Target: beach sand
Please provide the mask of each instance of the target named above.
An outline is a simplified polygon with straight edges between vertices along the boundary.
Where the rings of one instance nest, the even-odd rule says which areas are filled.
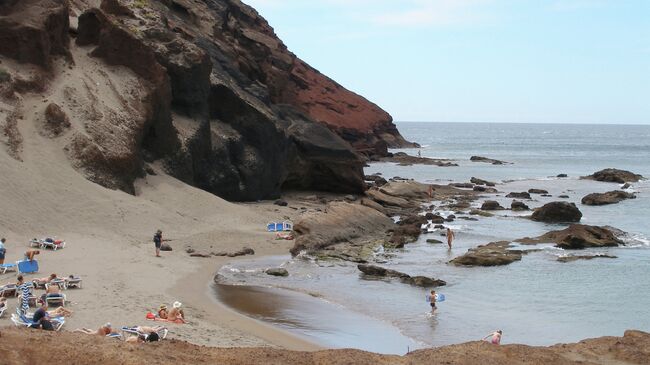
[[[170,329],[170,337],[210,346],[277,346],[290,349],[309,350],[318,349],[316,345],[263,323],[238,314],[215,301],[209,287],[214,274],[223,263],[237,258],[191,258],[184,250],[190,246],[198,251],[235,251],[245,247],[253,248],[257,255],[269,255],[287,252],[293,241],[276,241],[274,235],[265,231],[266,222],[292,216],[298,211],[266,202],[251,204],[233,204],[168,176],[157,167],[157,175],[148,175],[137,182],[135,196],[104,188],[87,180],[71,167],[62,149],[62,141],[40,137],[32,122],[20,121],[19,128],[24,137],[23,162],[12,159],[4,151],[0,152],[0,235],[7,239],[6,263],[22,259],[31,238],[55,237],[66,241],[66,248],[57,251],[43,250],[37,257],[40,273],[24,275],[27,281],[54,273],[62,277],[72,274],[83,277],[83,288],[65,290],[73,315],[66,321],[65,330],[83,327],[94,329],[107,322],[117,326],[155,324],[145,320],[145,314],[163,303],[169,306],[175,301],[181,301],[189,323],[184,325],[165,323]],[[174,251],[162,253],[160,258],[154,256],[153,233],[161,228]],[[15,283],[16,273],[0,274],[0,284]],[[13,312],[18,301],[11,297],[7,313]],[[0,319],[0,326],[10,325],[9,314]]]

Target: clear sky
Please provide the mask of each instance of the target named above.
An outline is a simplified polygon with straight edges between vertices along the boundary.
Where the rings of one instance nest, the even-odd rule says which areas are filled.
[[[267,19],[290,50],[328,76],[386,109],[398,121],[600,123],[650,124],[650,0],[243,0],[255,8]]]

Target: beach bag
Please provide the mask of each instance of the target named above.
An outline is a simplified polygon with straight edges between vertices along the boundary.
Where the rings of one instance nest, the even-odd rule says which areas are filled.
[[[148,312],[146,315],[146,319],[153,320],[155,319],[155,315],[151,312]]]

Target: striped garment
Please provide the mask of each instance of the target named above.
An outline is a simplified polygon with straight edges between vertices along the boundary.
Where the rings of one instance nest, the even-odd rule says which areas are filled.
[[[29,283],[23,283],[17,287],[21,294],[21,308],[24,314],[28,311],[29,305],[29,299],[31,295]]]

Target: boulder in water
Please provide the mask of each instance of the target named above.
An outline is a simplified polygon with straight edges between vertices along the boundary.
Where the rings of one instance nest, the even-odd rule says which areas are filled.
[[[585,176],[581,178],[588,179],[605,182],[614,182],[622,184],[628,182],[637,182],[643,178],[643,176],[626,170],[621,170],[612,168],[608,168],[596,172],[591,175]]]
[[[530,193],[526,192],[512,192],[506,195],[507,198],[528,199],[531,199]]]
[[[595,193],[589,194],[582,198],[581,203],[587,205],[602,205],[613,204],[618,203],[623,200],[637,198],[634,194],[623,191],[617,190],[619,191],[611,191],[604,193]]]
[[[483,203],[480,209],[483,210],[504,210],[505,208],[500,205],[497,201],[489,200]]]
[[[541,236],[534,238],[525,238],[516,241],[526,244],[549,243],[556,243],[557,247],[565,249],[581,249],[595,247],[616,247],[625,243],[616,236],[623,234],[621,231],[608,227],[593,226],[580,224],[573,224],[563,230],[553,231],[549,232]]]
[[[532,188],[528,190],[528,193],[533,194],[548,194],[548,191],[543,189],[538,189]]]
[[[527,206],[527,205],[522,202],[515,200],[513,200],[511,204],[511,210],[516,211],[523,211],[531,209]]]
[[[285,277],[289,275],[288,271],[286,269],[282,268],[270,268],[264,271],[268,275],[274,276],[278,276]]]
[[[582,216],[580,210],[576,207],[574,203],[560,202],[550,202],[535,210],[530,218],[535,221],[550,223],[575,222],[579,222]]]

